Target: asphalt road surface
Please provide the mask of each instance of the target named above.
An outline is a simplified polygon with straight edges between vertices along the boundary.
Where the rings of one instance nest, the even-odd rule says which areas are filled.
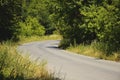
[[[58,48],[57,48],[60,41],[58,40],[48,40],[50,41],[35,42],[27,43],[19,46],[18,48],[19,50],[25,52],[22,54],[28,53],[31,57],[31,59],[35,59],[46,60],[48,62],[47,66],[49,70],[55,72],[55,76],[60,78],[62,80],[120,80],[120,62],[116,62],[103,60],[98,59],[81,55],[75,54],[71,52],[65,51]]]

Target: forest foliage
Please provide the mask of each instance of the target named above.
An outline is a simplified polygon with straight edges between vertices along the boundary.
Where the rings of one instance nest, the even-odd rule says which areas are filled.
[[[30,36],[34,35],[41,36],[45,34],[51,34],[54,29],[51,25],[49,18],[49,13],[47,9],[46,8],[45,2],[42,0],[37,1],[39,0],[0,0],[0,33],[1,31],[0,37],[0,41],[5,40],[11,39],[14,40],[18,40],[20,36]]]
[[[53,16],[54,21],[57,29],[63,37],[63,39],[61,42],[61,47],[65,48],[71,45],[84,43],[85,44],[90,44],[93,42],[98,42],[95,44],[97,44],[96,48],[102,51],[108,55],[112,54],[112,53],[120,50],[120,36],[119,38],[120,32],[120,0],[68,0],[62,0],[64,1],[58,0],[51,0],[53,6],[51,6],[54,15]]]
[[[65,48],[71,45],[78,44],[76,45],[83,43],[88,45],[94,42],[97,44],[96,48],[102,51],[108,55],[113,53],[114,52],[120,51],[120,36],[119,38],[120,32],[120,0],[0,0],[0,32],[1,32],[0,36],[0,40],[4,40],[9,39],[18,40],[20,35],[21,36],[30,36],[34,35],[41,36],[45,34],[49,34],[53,33],[54,30],[58,31],[63,37],[60,47]]]

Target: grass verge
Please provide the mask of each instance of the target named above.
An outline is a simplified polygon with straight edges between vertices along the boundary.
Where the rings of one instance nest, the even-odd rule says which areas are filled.
[[[56,35],[54,34],[52,35],[42,36],[38,37],[40,36],[34,36],[28,37],[20,36],[20,41],[17,43],[21,43],[19,44],[23,43],[35,41],[39,41],[48,40],[60,40],[62,37],[60,35]]]
[[[97,49],[96,48],[96,44],[93,44],[93,43],[89,45],[82,44],[74,46],[71,46],[66,49],[69,51],[70,51],[80,54],[93,57],[101,59],[109,60],[116,61],[120,61],[120,51],[114,52],[110,55],[107,55],[103,52]]]
[[[22,43],[41,40],[56,39],[57,39],[61,38],[56,35],[51,35],[53,36],[35,37],[37,36],[27,38],[23,37],[25,38],[21,38],[21,41],[17,43],[14,43],[10,41],[2,42],[0,44],[0,80],[57,80],[54,78],[54,74],[51,74],[50,71],[49,73],[45,67],[46,64],[43,62],[38,62],[40,63],[33,61],[32,62],[28,56],[24,56],[24,57],[20,55],[21,54],[17,52],[16,47],[17,49],[17,44],[20,43],[20,44]]]

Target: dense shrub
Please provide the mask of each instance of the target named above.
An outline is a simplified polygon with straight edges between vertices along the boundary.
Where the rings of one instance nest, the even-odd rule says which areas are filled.
[[[45,28],[38,22],[37,18],[32,17],[28,16],[25,21],[26,22],[19,22],[20,29],[19,30],[20,34],[18,35],[23,36],[31,36],[36,35],[37,36],[41,36],[45,34]]]

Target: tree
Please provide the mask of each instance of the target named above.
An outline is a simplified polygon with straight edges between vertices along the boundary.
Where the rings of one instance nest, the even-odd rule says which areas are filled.
[[[103,44],[101,45],[105,45],[101,47],[101,50],[105,52],[108,55],[115,51],[118,51],[120,46],[120,38],[117,37],[120,35],[120,28],[119,24],[120,20],[119,16],[120,18],[119,10],[120,12],[119,4],[116,3],[119,3],[119,0],[114,1],[110,0],[109,1],[107,0],[104,1],[101,2],[103,3],[98,4],[94,4],[87,6],[89,5],[83,7],[82,13],[85,17],[84,18],[84,24],[88,30],[89,30],[95,33],[96,37],[95,39],[99,42]]]
[[[22,6],[22,0],[3,0],[5,1],[1,0],[0,3],[1,3],[0,6],[0,33],[1,31],[0,37],[0,41],[3,40],[11,39],[12,38],[16,38],[16,32],[18,28],[17,24],[21,17],[21,11],[22,9],[21,4]]]
[[[55,28],[52,26],[51,27],[51,23],[49,17],[50,14],[48,9],[47,6],[49,1],[47,0],[32,0],[28,2],[24,2],[23,8],[24,6],[23,13],[23,20],[24,20],[29,16],[37,18],[40,24],[45,27],[46,31],[46,34],[51,34]]]
[[[82,24],[84,24],[83,20],[84,22],[84,16],[85,15],[81,14],[82,8],[84,6],[87,4],[90,5],[87,2],[87,0],[86,1],[74,0],[68,0],[70,1],[64,0],[65,1],[57,0],[58,1],[52,0],[54,2],[53,6],[54,4],[53,8],[54,14],[53,18],[56,20],[53,20],[58,22],[56,22],[57,26],[56,24],[57,27],[56,27],[63,36],[63,46],[67,45],[66,46],[66,47],[70,45],[70,44],[74,44],[76,42],[77,44],[82,43],[89,43],[97,36],[94,33],[88,30],[87,30],[85,25]]]
[[[50,4],[53,6],[51,6],[53,13],[52,17],[54,22],[56,23],[56,27],[59,31],[63,37],[62,43],[61,41],[63,47],[66,47],[70,45],[70,44],[74,45],[74,43],[80,44],[81,43],[87,43],[87,44],[92,42],[95,40],[96,40],[104,45],[106,45],[102,48],[107,50],[106,51],[107,55],[109,52],[110,54],[115,51],[118,51],[120,46],[120,38],[117,37],[120,35],[120,0],[113,1],[113,0],[76,0],[62,0],[64,1],[58,0],[51,0],[52,3]],[[104,47],[106,46],[107,48]]]

